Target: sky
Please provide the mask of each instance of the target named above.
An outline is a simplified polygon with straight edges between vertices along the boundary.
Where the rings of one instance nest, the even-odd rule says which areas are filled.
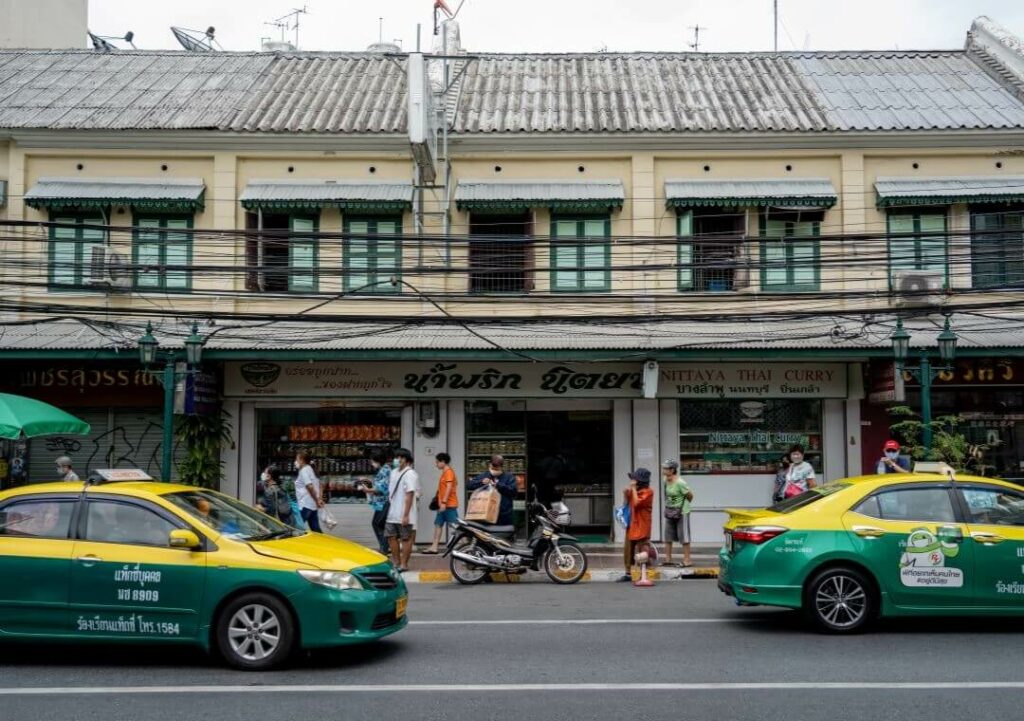
[[[692,26],[701,26],[699,50],[708,52],[772,50],[772,0],[466,0],[458,16],[464,48],[482,52],[688,51],[694,40]],[[892,49],[945,49],[962,47],[970,23],[977,15],[987,15],[1017,35],[1024,36],[1024,0],[780,0],[779,50]],[[201,30],[214,25],[217,39],[225,50],[256,50],[264,38],[281,39],[281,31],[269,23],[304,5],[302,0],[89,0],[89,28],[97,34],[119,36],[131,29],[139,49],[178,48],[168,26],[175,25]],[[306,14],[299,16],[299,47],[305,50],[362,50],[379,38],[382,17],[384,41],[398,41],[406,51],[416,49],[416,23],[422,24],[422,48],[428,50],[432,42],[432,0],[305,0]],[[287,31],[287,39],[294,41],[294,30]],[[454,9],[460,0],[447,0]]]

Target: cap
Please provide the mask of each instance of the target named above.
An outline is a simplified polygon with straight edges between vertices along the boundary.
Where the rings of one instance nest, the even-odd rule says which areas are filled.
[[[629,474],[629,478],[636,481],[639,484],[649,484],[651,479],[651,473],[648,469],[640,467],[635,469],[634,471]]]
[[[883,450],[887,451],[892,450],[900,451],[900,445],[897,441],[893,440],[888,440],[884,445]]]
[[[676,472],[678,472],[680,466],[678,461],[673,459],[667,459],[661,463],[661,467],[665,469],[670,469]]]
[[[490,463],[491,468],[502,468],[504,464],[504,460],[503,456],[499,454],[496,454],[491,456]]]

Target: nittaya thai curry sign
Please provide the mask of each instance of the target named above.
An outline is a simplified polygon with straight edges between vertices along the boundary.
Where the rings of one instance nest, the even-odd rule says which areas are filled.
[[[231,397],[382,398],[581,397],[642,398],[642,363],[539,363],[517,362],[500,363],[422,362],[283,362],[253,361],[226,364],[225,395]],[[846,366],[839,364],[736,364],[712,363],[662,364],[657,396],[703,398],[846,398]]]

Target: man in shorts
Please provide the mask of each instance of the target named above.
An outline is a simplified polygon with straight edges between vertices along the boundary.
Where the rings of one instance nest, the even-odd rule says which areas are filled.
[[[693,494],[689,486],[679,475],[679,463],[673,459],[668,459],[662,463],[662,473],[664,481],[665,497],[664,515],[665,525],[665,565],[673,565],[672,546],[674,542],[681,544],[683,549],[683,567],[691,567],[691,542],[690,513]]]
[[[414,469],[412,455],[408,449],[400,448],[394,453],[399,467],[392,469],[389,487],[389,508],[385,528],[385,536],[389,544],[392,562],[401,573],[407,570],[414,540],[414,529],[413,514],[415,513],[416,497],[419,487],[418,475]]]

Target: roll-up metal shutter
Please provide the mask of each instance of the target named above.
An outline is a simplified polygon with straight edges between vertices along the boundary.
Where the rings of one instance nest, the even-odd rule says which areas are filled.
[[[162,412],[158,409],[116,409],[113,414],[114,428],[115,467],[127,467],[138,468],[157,479],[171,481],[177,480],[177,464],[183,456],[183,449],[178,449],[175,441],[175,457],[172,466],[172,477],[167,479],[161,478],[163,427]]]
[[[62,455],[68,455],[72,460],[75,471],[84,481],[89,470],[102,467],[110,424],[110,409],[74,409],[72,414],[89,423],[91,430],[89,436],[48,436],[30,439],[28,449],[28,482],[34,483],[58,480],[55,465],[56,458]]]

